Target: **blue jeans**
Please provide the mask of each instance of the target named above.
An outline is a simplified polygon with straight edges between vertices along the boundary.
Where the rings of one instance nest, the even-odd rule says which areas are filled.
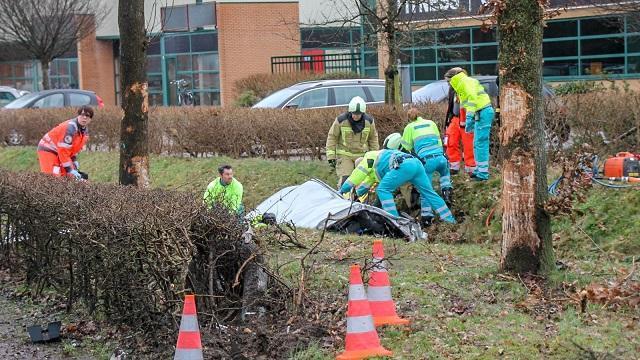
[[[473,172],[475,177],[482,180],[489,180],[489,145],[490,133],[493,120],[494,120],[495,112],[492,106],[488,106],[478,112],[479,120],[473,122],[474,132],[474,154],[476,162],[476,170]]]
[[[410,183],[420,192],[421,199],[422,216],[433,216],[431,206],[436,207],[436,211],[442,220],[449,223],[456,223],[455,219],[444,201],[433,189],[431,183],[424,170],[422,163],[417,158],[410,158],[403,161],[397,169],[392,169],[384,175],[376,190],[377,195],[384,210],[397,217],[400,215],[396,208],[393,196],[394,191],[402,185],[406,183]]]
[[[441,154],[438,155],[426,156],[422,158],[426,174],[431,182],[432,182],[433,173],[438,172],[440,176],[440,186],[441,190],[449,188],[452,188],[449,165],[447,159]]]

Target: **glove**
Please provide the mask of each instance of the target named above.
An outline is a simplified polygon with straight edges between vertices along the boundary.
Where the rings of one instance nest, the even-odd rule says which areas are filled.
[[[467,114],[466,117],[465,122],[466,120],[465,128],[465,132],[470,133],[472,133],[474,128],[474,115],[470,114]]]
[[[77,161],[73,161],[74,166],[76,170],[79,169],[79,162]]]
[[[73,176],[76,180],[81,180],[82,178],[82,176],[76,169],[69,171],[69,175]]]
[[[335,170],[336,168],[336,159],[329,159],[328,162],[331,168]]]

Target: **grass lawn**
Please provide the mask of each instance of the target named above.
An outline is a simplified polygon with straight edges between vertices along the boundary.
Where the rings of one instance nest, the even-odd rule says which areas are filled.
[[[442,225],[430,230],[430,242],[407,243],[401,240],[385,239],[385,249],[390,261],[390,273],[394,296],[401,315],[413,321],[408,329],[385,328],[380,331],[383,344],[400,359],[440,358],[445,359],[536,359],[547,358],[562,359],[605,358],[636,359],[640,351],[640,314],[637,309],[623,308],[615,309],[590,303],[583,314],[571,296],[588,284],[617,279],[620,269],[630,269],[640,257],[640,190],[609,190],[594,187],[585,202],[576,206],[577,211],[574,217],[553,218],[554,243],[557,258],[567,267],[551,274],[546,284],[516,277],[498,272],[500,225],[499,209],[493,211],[499,198],[500,180],[495,179],[485,184],[472,183],[455,178],[456,211],[463,223],[453,228]],[[245,188],[247,206],[252,207],[282,187],[300,183],[313,176],[332,184],[335,179],[325,162],[295,162],[224,158],[196,159],[151,157],[151,176],[154,187],[200,191],[216,176],[216,167],[223,163],[230,163]],[[305,261],[312,265],[308,280],[309,290],[316,299],[334,299],[339,307],[346,302],[349,265],[355,262],[363,263],[370,253],[373,237],[332,234],[326,235],[317,252]],[[85,153],[79,156],[81,167],[96,181],[117,182],[117,153]],[[266,233],[260,235],[267,241],[270,263],[280,266],[279,275],[296,284],[300,271],[299,260],[307,250],[284,249],[267,240],[272,236]],[[34,148],[5,148],[0,151],[0,167],[18,171],[38,169]],[[332,359],[343,343],[327,348],[319,338],[317,343],[288,356],[295,359]],[[320,232],[300,230],[299,239],[310,246],[319,240]],[[344,330],[344,320],[341,315],[335,329]],[[639,281],[637,273],[628,281]]]

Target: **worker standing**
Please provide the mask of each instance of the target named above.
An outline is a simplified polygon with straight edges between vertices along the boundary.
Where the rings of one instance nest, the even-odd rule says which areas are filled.
[[[464,108],[460,107],[459,99],[457,97],[454,90],[450,87],[449,92],[449,103],[445,123],[445,135],[443,143],[447,157],[449,162],[450,172],[453,176],[460,171],[461,166],[461,162],[464,158],[464,170],[467,174],[471,175],[476,168],[473,149],[473,142],[474,136],[473,132],[469,133],[465,132],[466,120],[466,114]],[[460,145],[462,141],[462,150]]]
[[[219,176],[208,185],[204,193],[204,202],[210,209],[216,203],[221,204],[226,207],[232,212],[240,214],[244,212],[244,208],[242,203],[243,193],[243,186],[238,180],[234,178],[233,170],[230,165],[223,165],[218,168]]]
[[[436,205],[436,211],[442,220],[449,223],[456,223],[455,219],[446,204],[433,189],[425,173],[422,163],[415,157],[397,150],[386,150],[370,151],[365,154],[363,158],[357,160],[356,168],[342,185],[340,190],[342,194],[349,193],[355,188],[357,197],[367,193],[377,182],[376,193],[383,209],[392,215],[399,216],[392,193],[405,183],[411,183],[418,189],[421,199],[421,221],[423,226],[430,226],[433,220],[432,204]]]
[[[465,130],[467,133],[474,132],[474,154],[476,162],[476,169],[472,175],[472,179],[479,181],[485,181],[489,179],[489,143],[491,127],[495,114],[490,98],[483,87],[478,80],[468,76],[464,69],[456,67],[449,70],[445,73],[445,78],[449,83],[459,97],[461,106],[466,111],[465,120]]]
[[[352,98],[348,106],[348,111],[338,116],[333,123],[327,135],[326,148],[326,154],[329,164],[335,169],[338,176],[338,187],[342,184],[355,168],[355,160],[363,155],[368,151],[379,149],[378,136],[374,120],[370,115],[366,114],[366,102],[360,97],[357,96]]]
[[[444,155],[443,145],[438,127],[432,120],[426,120],[419,116],[419,111],[415,108],[410,108],[408,112],[409,123],[405,128],[402,137],[402,147],[416,154],[424,166],[425,172],[431,182],[434,173],[438,172],[440,176],[440,188],[445,202],[450,206],[452,199],[452,186],[448,162]]]
[[[61,123],[44,135],[38,144],[37,151],[41,172],[57,176],[71,176],[78,180],[83,179],[83,175],[79,171],[79,164],[77,160],[77,156],[82,150],[89,138],[88,129],[88,125],[91,121],[94,115],[93,109],[89,106],[81,106],[77,111],[77,117]]]

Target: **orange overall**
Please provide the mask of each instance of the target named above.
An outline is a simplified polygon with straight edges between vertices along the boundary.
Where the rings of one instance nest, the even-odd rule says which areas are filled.
[[[82,150],[88,139],[88,131],[84,128],[80,127],[76,118],[65,121],[58,125],[43,136],[38,145],[38,155],[41,172],[58,176],[63,176],[75,168],[74,162],[78,153]]]
[[[449,125],[446,129],[445,136],[445,140],[443,144],[446,150],[446,154],[448,158],[450,169],[451,170],[456,172],[460,170],[461,161],[464,155],[465,172],[472,174],[475,169],[476,163],[474,158],[473,145],[474,134],[465,132],[465,124],[466,114],[464,109],[460,107],[459,114],[452,117]],[[462,142],[462,152],[460,146],[460,142]]]

